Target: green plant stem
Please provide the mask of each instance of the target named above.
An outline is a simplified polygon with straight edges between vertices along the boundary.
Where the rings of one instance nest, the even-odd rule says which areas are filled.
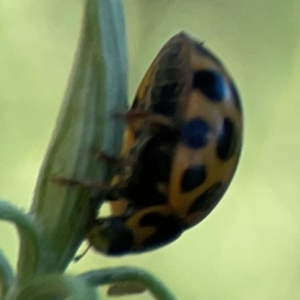
[[[156,278],[150,273],[138,268],[128,267],[118,267],[116,268],[107,268],[99,270],[91,271],[80,275],[80,277],[87,281],[86,282],[92,286],[97,286],[109,284],[122,281],[136,281],[143,284],[148,288],[150,292],[156,299],[163,300],[176,300],[176,298],[171,291],[164,286],[161,281]]]

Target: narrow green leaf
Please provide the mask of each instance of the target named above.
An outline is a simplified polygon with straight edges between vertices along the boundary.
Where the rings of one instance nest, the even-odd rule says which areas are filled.
[[[14,206],[10,203],[5,201],[0,201],[0,219],[4,221],[8,221],[16,225],[17,230],[19,234],[20,240],[19,257],[18,266],[18,270],[22,269],[26,270],[27,278],[28,279],[34,275],[38,266],[40,255],[40,237],[38,233],[35,225],[31,218],[22,211]],[[18,274],[20,282],[21,281],[26,279],[21,275],[23,274]]]
[[[168,290],[166,286],[164,286],[162,282],[156,278],[150,273],[138,268],[126,267],[119,267],[115,268],[109,268],[87,272],[79,276],[83,279],[89,284],[94,287],[113,283],[118,282],[131,281],[135,281],[142,284],[148,288],[150,292],[156,299],[165,300],[175,300],[176,298],[172,292]]]
[[[99,164],[90,153],[90,148],[94,146],[113,155],[119,155],[122,141],[123,123],[112,118],[113,111],[125,112],[127,101],[126,95],[127,79],[127,50],[125,34],[125,27],[122,4],[121,0],[87,0],[84,15],[82,31],[71,77],[47,154],[40,173],[31,210],[38,222],[42,230],[44,252],[42,264],[43,272],[50,272],[63,271],[72,259],[81,242],[84,238],[88,214],[89,189],[55,185],[52,180],[55,177],[63,177],[80,180],[85,179],[109,182],[112,175],[110,169],[104,164]]]
[[[0,291],[1,289],[0,299],[4,299],[6,294],[8,290],[12,285],[14,281],[14,276],[13,271],[10,265],[10,264],[1,250],[0,252]]]

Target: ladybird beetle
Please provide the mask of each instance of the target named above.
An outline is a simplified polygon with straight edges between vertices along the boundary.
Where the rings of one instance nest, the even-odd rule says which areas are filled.
[[[87,237],[91,246],[101,253],[108,255],[119,255],[143,252],[163,246],[175,240],[185,231],[203,220],[219,202],[229,185],[236,169],[240,154],[242,141],[242,110],[237,90],[231,78],[219,60],[201,44],[184,33],[179,33],[170,39],[160,51],[143,78],[128,114],[134,116],[128,119],[123,141],[122,156],[123,160],[128,162],[114,179],[106,197],[111,206],[111,216],[98,218],[95,211],[90,223]],[[144,117],[134,117],[142,112],[146,113]]]

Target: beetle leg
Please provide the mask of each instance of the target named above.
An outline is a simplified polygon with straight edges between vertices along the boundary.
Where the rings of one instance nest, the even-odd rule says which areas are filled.
[[[99,161],[104,161],[114,169],[116,175],[121,175],[127,167],[128,167],[132,166],[133,162],[128,158],[116,157],[112,155],[106,153],[106,152],[98,150],[96,147],[92,147],[91,150],[91,151],[96,159]]]
[[[103,193],[105,193],[105,200],[111,202],[117,201],[124,197],[122,194],[123,192],[123,187],[117,184],[115,185],[110,185],[100,182],[85,180],[81,180],[73,179],[62,177],[56,177],[51,180],[55,183],[62,186],[71,186],[84,188],[91,189],[93,193],[89,200],[92,202],[99,202],[101,197],[102,200],[103,198]]]
[[[145,120],[149,116],[149,112],[144,110],[130,110],[125,113],[113,113],[113,118],[121,120],[130,121],[128,122],[132,121]]]
[[[124,160],[123,158],[119,158],[109,154],[104,151],[99,150],[96,146],[92,146],[90,150],[90,151],[97,161],[104,161],[108,164],[112,166],[118,166],[124,164]]]
[[[143,120],[147,121],[152,124],[170,126],[172,125],[172,121],[168,118],[160,114],[150,113],[148,112],[150,111],[140,110],[129,110],[128,112],[124,113],[115,113],[113,114],[113,118],[129,121],[136,121]]]
[[[70,186],[95,189],[101,190],[105,190],[110,188],[110,186],[109,185],[102,182],[99,182],[87,180],[82,179],[82,180],[75,179],[63,177],[55,177],[51,179],[55,183],[59,185],[66,186]]]

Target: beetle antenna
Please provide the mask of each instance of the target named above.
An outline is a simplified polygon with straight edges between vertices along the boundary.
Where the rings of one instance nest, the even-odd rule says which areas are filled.
[[[83,256],[86,255],[86,254],[91,247],[91,245],[88,245],[88,246],[84,251],[83,253],[79,255],[74,258],[74,262],[78,262],[81,258],[82,259]]]

